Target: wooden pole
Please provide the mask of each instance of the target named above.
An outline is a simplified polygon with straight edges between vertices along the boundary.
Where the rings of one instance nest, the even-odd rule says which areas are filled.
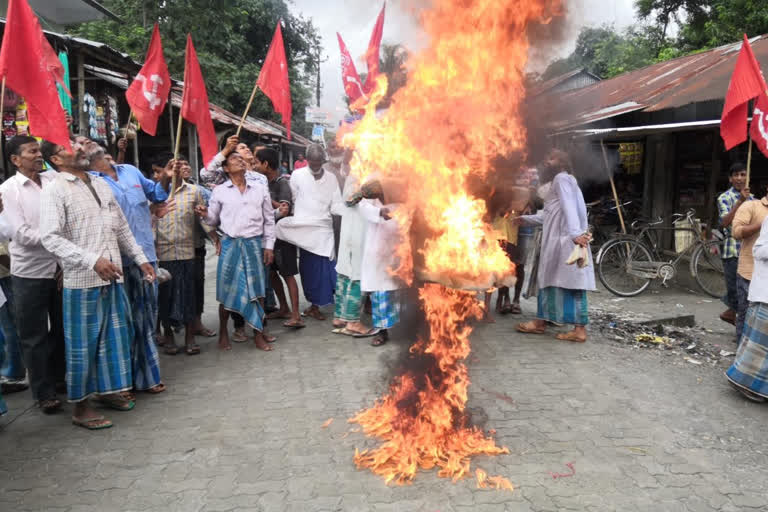
[[[168,101],[169,123],[169,130],[170,136],[171,150],[172,152],[174,148],[175,136],[174,128],[173,111],[173,106],[170,97]]]
[[[258,82],[254,86],[253,90],[244,112],[235,135],[239,137],[241,130],[255,97],[258,87]]]
[[[624,218],[612,173],[610,167],[606,150],[603,139],[601,141],[601,146],[604,162],[609,179],[621,226],[623,235],[627,233]]]
[[[178,160],[179,156],[182,129],[183,117],[180,110],[179,114],[179,118],[177,127],[176,140],[174,152],[174,160]],[[171,198],[174,197],[177,185],[176,178],[176,174],[174,173],[172,180]]]
[[[751,137],[751,133],[750,131],[748,142],[749,145],[748,152],[746,175],[746,188],[749,188],[750,183],[751,171],[751,163],[752,157],[753,141]]]
[[[6,78],[7,77],[3,76],[2,81],[2,83],[0,87],[0,116],[2,116],[4,111],[4,97],[6,86]]]

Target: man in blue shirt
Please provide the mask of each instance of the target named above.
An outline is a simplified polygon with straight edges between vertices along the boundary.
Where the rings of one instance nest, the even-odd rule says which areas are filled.
[[[149,203],[164,203],[168,198],[168,189],[173,176],[172,167],[167,167],[159,182],[154,182],[146,178],[138,168],[128,164],[113,165],[104,148],[91,141],[86,141],[86,150],[93,174],[103,177],[109,185],[129,224],[132,234],[157,272],[157,262]],[[125,287],[131,306],[134,331],[134,338],[131,352],[134,390],[156,393],[164,391],[165,387],[160,378],[159,359],[155,341],[158,306],[157,299],[158,289],[157,282],[149,283],[145,282],[140,269],[130,259],[123,257]]]

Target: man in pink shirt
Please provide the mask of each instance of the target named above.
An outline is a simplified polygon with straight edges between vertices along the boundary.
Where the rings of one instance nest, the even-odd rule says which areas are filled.
[[[217,272],[217,299],[220,303],[219,312],[219,345],[222,350],[232,349],[226,325],[231,311],[242,315],[255,331],[254,341],[258,348],[267,351],[273,350],[263,332],[264,311],[262,302],[265,296],[266,272],[265,268],[272,263],[275,240],[275,218],[270,195],[267,186],[245,178],[246,165],[242,156],[235,152],[228,155],[223,167],[230,179],[213,190],[208,206],[197,206],[196,211],[207,225],[218,227],[223,234]]]

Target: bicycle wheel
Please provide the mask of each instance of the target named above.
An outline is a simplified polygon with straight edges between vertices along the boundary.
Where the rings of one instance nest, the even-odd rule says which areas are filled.
[[[691,261],[691,271],[701,289],[709,295],[715,298],[721,298],[727,293],[722,260],[723,241],[719,240],[713,240],[699,245],[694,252]]]
[[[640,294],[649,286],[651,279],[631,274],[629,269],[634,268],[650,267],[653,260],[649,251],[643,244],[634,239],[617,238],[606,243],[601,249],[599,262],[597,268],[599,280],[613,294],[624,297],[631,297]]]

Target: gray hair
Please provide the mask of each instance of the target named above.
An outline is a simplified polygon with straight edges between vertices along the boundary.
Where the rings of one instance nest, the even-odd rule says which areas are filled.
[[[306,151],[306,155],[307,159],[318,160],[325,160],[325,152],[323,148],[320,144],[311,144]]]

